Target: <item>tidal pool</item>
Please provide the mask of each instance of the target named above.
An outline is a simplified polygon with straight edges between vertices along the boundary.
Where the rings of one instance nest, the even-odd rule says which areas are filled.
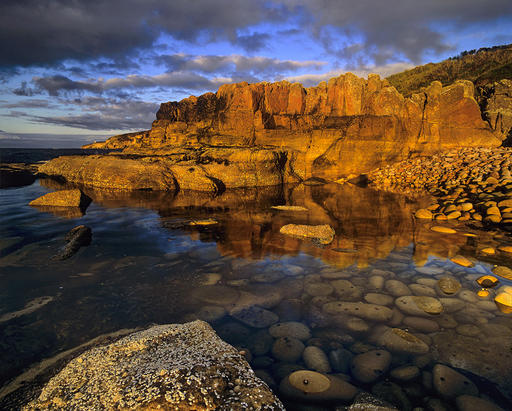
[[[500,276],[498,286],[483,290],[476,280],[484,275],[492,275],[495,265],[512,267],[512,253],[499,251],[499,247],[512,244],[511,234],[454,223],[442,223],[458,232],[451,235],[430,230],[434,223],[415,220],[412,216],[415,209],[428,204],[428,199],[414,199],[348,185],[292,186],[227,191],[218,197],[202,193],[119,192],[81,188],[93,201],[85,213],[52,213],[27,206],[32,199],[63,186],[51,180],[41,180],[28,187],[0,190],[0,361],[1,408],[14,404],[16,394],[5,390],[14,379],[43,359],[50,358],[103,334],[155,324],[183,322],[199,318],[209,322],[223,339],[242,350],[255,372],[273,389],[289,409],[301,409],[311,401],[317,409],[331,409],[348,403],[340,393],[335,399],[297,394],[285,380],[294,371],[306,369],[337,377],[404,410],[422,407],[433,410],[436,405],[456,409],[456,398],[463,394],[476,395],[509,409],[512,395],[512,317],[494,303],[494,296],[512,284],[511,280]],[[280,234],[279,229],[286,224],[330,225],[336,233],[333,243],[325,245]],[[92,228],[93,242],[66,261],[52,260],[70,229],[82,223]],[[459,254],[473,263],[466,268],[449,260]],[[286,211],[270,208],[277,205],[303,206],[305,210]],[[480,251],[490,247],[498,251],[491,255]]]

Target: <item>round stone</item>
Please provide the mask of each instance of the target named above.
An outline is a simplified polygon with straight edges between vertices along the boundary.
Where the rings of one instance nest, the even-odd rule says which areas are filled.
[[[336,294],[341,300],[346,301],[357,301],[361,300],[363,294],[361,289],[348,280],[341,279],[337,280],[331,282],[332,286],[333,286]]]
[[[419,377],[420,373],[419,367],[411,365],[405,365],[407,366],[402,366],[394,369],[390,371],[390,376],[394,379],[400,381],[409,381]]]
[[[192,292],[192,296],[201,301],[209,304],[226,305],[234,303],[239,297],[239,292],[233,288],[220,285],[209,285],[196,288]]]
[[[372,350],[365,353],[357,355],[353,358],[351,366],[351,372],[354,378],[359,381],[365,383],[372,383],[384,375],[387,371],[391,363],[391,354],[385,350]]]
[[[328,283],[321,282],[317,282],[315,283],[309,283],[304,286],[304,288],[305,292],[311,296],[315,297],[316,296],[327,296],[331,294],[334,290],[333,286],[332,286]]]
[[[387,280],[385,283],[385,289],[393,296],[398,297],[411,294],[411,291],[407,285],[401,281],[397,280]]]
[[[418,317],[405,317],[402,322],[406,326],[414,329],[418,331],[423,332],[429,333],[439,331],[439,324],[432,320],[426,318]]]
[[[417,296],[429,296],[434,297],[437,295],[434,289],[426,285],[422,284],[410,284],[408,285],[413,294]]]
[[[447,295],[452,295],[457,293],[461,287],[461,285],[459,281],[454,278],[445,276],[438,280],[437,285],[442,292],[443,293]]]
[[[272,347],[272,355],[277,359],[281,361],[293,363],[298,361],[300,359],[305,348],[304,344],[299,340],[295,338],[287,337],[282,337],[275,341]]]
[[[441,226],[435,226],[431,227],[431,229],[432,231],[446,234],[455,234],[456,232],[456,230],[447,227]]]
[[[301,371],[297,371],[293,373],[288,377],[291,385],[305,393],[320,393],[326,391],[330,387],[331,383],[328,377],[317,372],[308,370],[303,370]]]
[[[423,316],[431,314],[440,314],[443,310],[443,306],[437,298],[425,296],[403,296],[395,299],[395,304],[400,310],[406,314],[409,314],[413,316]]]
[[[433,219],[433,215],[431,211],[426,209],[420,209],[415,213],[415,217],[419,219]]]
[[[461,395],[456,398],[456,402],[458,410],[463,411],[504,411],[503,409],[490,401],[484,399],[476,396],[470,395]]]
[[[509,280],[512,280],[512,269],[508,268],[510,267],[502,266],[498,266],[493,269],[493,273],[499,276]]]
[[[369,293],[364,296],[364,300],[369,303],[373,304],[382,305],[391,305],[394,301],[393,297],[390,296],[385,294],[375,293]]]
[[[326,373],[330,373],[331,369],[329,361],[326,355],[322,349],[318,347],[314,346],[309,346],[305,348],[302,355],[304,362],[308,368],[316,371]]]
[[[308,327],[302,323],[298,322],[291,321],[289,322],[282,322],[272,325],[269,329],[269,333],[273,338],[290,337],[295,338],[303,341],[311,338],[311,333]]]
[[[423,341],[414,335],[404,330],[397,328],[388,328],[385,332],[379,335],[377,339],[379,344],[383,346],[392,352],[415,354],[426,354],[429,350],[428,345]]]
[[[492,288],[499,284],[499,280],[495,276],[489,275],[486,275],[479,277],[476,281],[479,285],[485,288]]]
[[[257,306],[252,306],[243,308],[230,311],[231,316],[245,324],[255,328],[266,328],[275,323],[279,320],[278,316],[272,312],[264,309]]]
[[[471,267],[474,265],[470,260],[465,257],[460,255],[456,255],[456,256],[450,259],[453,263],[460,265],[464,267]]]
[[[213,322],[218,320],[225,316],[227,313],[223,307],[211,305],[203,306],[196,314],[199,319],[209,322]]]
[[[455,398],[461,395],[467,394],[470,395],[478,395],[478,390],[475,384],[470,380],[460,373],[447,366],[440,364],[436,364],[433,369],[433,384],[435,389],[442,397],[449,398]]]

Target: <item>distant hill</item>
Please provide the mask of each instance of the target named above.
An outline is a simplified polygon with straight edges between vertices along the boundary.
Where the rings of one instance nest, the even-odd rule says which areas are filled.
[[[512,79],[512,44],[497,46],[490,48],[483,48],[476,50],[465,51],[455,57],[450,58],[439,63],[431,63],[389,76],[387,79],[400,93],[407,97],[436,80],[441,81],[444,86],[450,84],[459,79],[469,80],[475,83],[476,88],[482,86],[504,79]]]

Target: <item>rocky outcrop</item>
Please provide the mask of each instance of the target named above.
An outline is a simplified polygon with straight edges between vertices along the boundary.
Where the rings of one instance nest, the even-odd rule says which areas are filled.
[[[496,83],[479,88],[479,98],[484,118],[486,118],[493,130],[501,134],[502,138],[507,140],[507,145],[512,145],[512,81],[504,79]]]
[[[248,409],[271,410],[285,409],[261,379],[257,378],[241,354],[233,347],[221,340],[207,323],[199,321],[189,323],[155,326],[144,331],[132,334],[110,345],[91,349],[68,363],[43,389],[39,397],[24,408],[28,410],[47,409],[194,409],[244,410]]]
[[[176,169],[173,180],[181,186],[187,186],[190,179],[216,178],[226,187],[270,185],[282,182],[297,182],[313,177],[335,180],[352,173],[363,173],[387,163],[402,160],[415,153],[427,154],[445,149],[472,146],[499,146],[501,141],[481,116],[479,107],[474,97],[474,88],[472,82],[460,80],[445,88],[436,81],[423,92],[406,99],[378,75],[370,75],[367,80],[348,73],[311,88],[304,88],[300,84],[287,82],[250,84],[244,83],[222,85],[216,93],[207,93],[198,97],[192,96],[181,101],[162,103],[150,131],[133,138],[108,140],[102,148],[124,146],[126,154],[173,157],[171,163],[190,168],[200,169],[191,176]],[[77,168],[83,170],[83,165],[58,159],[51,162],[41,170],[48,175],[61,175],[70,181],[82,180],[87,183],[98,186],[113,187],[111,180],[132,179],[135,165],[123,161],[122,173],[128,173],[130,177],[117,176],[112,172],[112,179],[107,177],[108,169],[118,172],[121,160],[102,164],[103,175],[85,172],[77,179]],[[153,167],[150,171],[137,174],[140,179],[154,181],[153,172],[164,174],[161,160],[146,160],[144,165]],[[227,166],[235,161],[241,169],[233,171],[219,170],[218,163]],[[253,170],[260,170],[263,164],[272,164],[260,177],[252,175]],[[197,189],[211,191],[211,184],[198,184]],[[173,184],[158,184],[152,189],[169,189]],[[140,188],[138,184],[125,182],[121,185],[127,188]],[[198,160],[209,158],[214,159],[206,165]],[[199,149],[201,155],[190,154]],[[181,184],[176,174],[183,176]]]
[[[29,205],[34,206],[64,207],[73,207],[86,208],[89,204],[91,200],[86,196],[78,189],[73,189],[69,190],[61,190],[53,192],[48,193],[30,202]]]
[[[111,137],[103,142],[96,142],[82,146],[83,149],[120,149],[124,148],[129,145],[138,144],[142,139],[147,138],[150,130],[147,130],[138,132],[122,134]]]

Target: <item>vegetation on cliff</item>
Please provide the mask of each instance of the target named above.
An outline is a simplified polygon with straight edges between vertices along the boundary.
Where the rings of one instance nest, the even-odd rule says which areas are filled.
[[[470,80],[478,87],[493,83],[503,79],[512,79],[512,44],[488,48],[482,48],[478,50],[464,51],[460,55],[448,59],[438,63],[430,63],[399,73],[389,76],[387,79],[400,93],[407,97],[419,91],[422,87],[426,87],[430,85],[432,81],[441,81],[443,85],[448,85],[457,80]]]

